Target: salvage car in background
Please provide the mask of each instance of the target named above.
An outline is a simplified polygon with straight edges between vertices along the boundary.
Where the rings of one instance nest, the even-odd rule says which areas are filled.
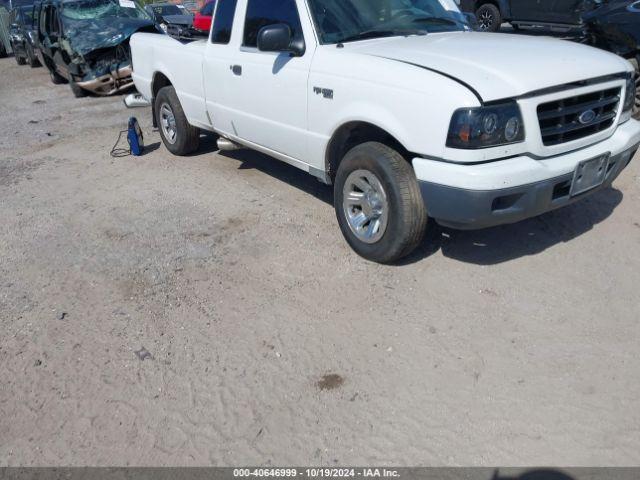
[[[209,32],[211,26],[213,13],[215,5],[215,0],[211,0],[213,1],[206,2],[202,8],[195,15],[193,25],[195,29],[204,32]]]
[[[460,7],[462,11],[476,14],[479,30],[497,32],[503,22],[510,22],[515,29],[524,26],[545,26],[551,29],[562,31],[567,31],[577,26],[580,22],[580,12],[593,8],[604,2],[600,0],[460,0]]]
[[[145,6],[145,9],[153,19],[162,29],[166,31],[167,25],[176,25],[187,28],[192,26],[194,17],[186,8],[181,5],[166,3],[153,3]]]
[[[584,27],[582,34],[584,42],[605,50],[610,51],[628,59],[634,66],[636,70],[636,81],[635,118],[640,118],[640,0],[633,1],[617,0],[610,0],[602,3],[598,8],[583,13],[582,20]]]
[[[600,48],[618,54],[631,62],[636,70],[636,105],[633,116],[640,119],[640,71],[638,67],[640,60],[640,0],[483,0],[461,0],[460,4],[462,11],[476,14],[479,30],[488,31],[498,31],[502,22],[507,20],[517,30],[521,28],[533,28],[553,34],[561,34],[566,38]]]
[[[9,38],[9,12],[4,6],[0,6],[0,58],[6,58],[10,52],[11,54],[11,46]]]
[[[34,5],[25,5],[13,9],[10,18],[11,23],[10,30],[10,39],[16,62],[20,65],[29,64],[32,68],[41,65],[36,55],[36,49],[37,35],[34,29],[33,17],[34,9]]]
[[[100,95],[108,95],[130,88],[133,84],[131,77],[132,68],[129,41],[130,36],[137,31],[156,31],[155,24],[147,12],[137,3],[131,0],[46,0],[38,6],[38,40],[45,65],[49,71],[53,83],[58,84],[68,82],[75,96],[80,97],[90,92]]]

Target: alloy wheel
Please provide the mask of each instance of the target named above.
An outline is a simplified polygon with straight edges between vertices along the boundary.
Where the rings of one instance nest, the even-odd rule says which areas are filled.
[[[362,169],[351,172],[344,183],[343,194],[343,211],[350,229],[359,240],[365,243],[372,244],[380,240],[386,231],[389,213],[389,206],[386,192],[380,180],[370,171]]]
[[[163,103],[160,109],[160,124],[163,134],[165,138],[170,144],[174,144],[177,139],[177,129],[175,117],[173,112],[169,104]]]
[[[494,23],[494,18],[491,12],[487,10],[481,12],[478,18],[478,22],[480,29],[484,31],[486,30],[490,30]]]

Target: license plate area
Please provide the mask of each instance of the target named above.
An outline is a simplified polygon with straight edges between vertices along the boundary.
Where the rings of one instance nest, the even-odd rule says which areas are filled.
[[[602,184],[606,176],[610,155],[608,153],[597,157],[580,162],[576,167],[572,181],[570,195],[573,196],[578,195],[594,188]]]

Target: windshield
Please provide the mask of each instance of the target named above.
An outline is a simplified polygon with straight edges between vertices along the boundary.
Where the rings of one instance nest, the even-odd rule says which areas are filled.
[[[65,2],[62,11],[62,16],[71,20],[88,20],[112,17],[118,17],[144,19],[150,19],[149,15],[133,0],[83,0],[75,2]]]
[[[334,43],[386,36],[409,34],[421,34],[433,32],[454,31],[470,29],[465,18],[458,8],[454,0],[309,0],[314,21],[322,43]]]

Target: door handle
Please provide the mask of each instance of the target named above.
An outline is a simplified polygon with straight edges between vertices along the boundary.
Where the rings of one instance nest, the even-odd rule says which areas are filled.
[[[242,75],[242,67],[239,65],[232,65],[231,64],[230,69],[233,73],[233,74],[238,76]]]

